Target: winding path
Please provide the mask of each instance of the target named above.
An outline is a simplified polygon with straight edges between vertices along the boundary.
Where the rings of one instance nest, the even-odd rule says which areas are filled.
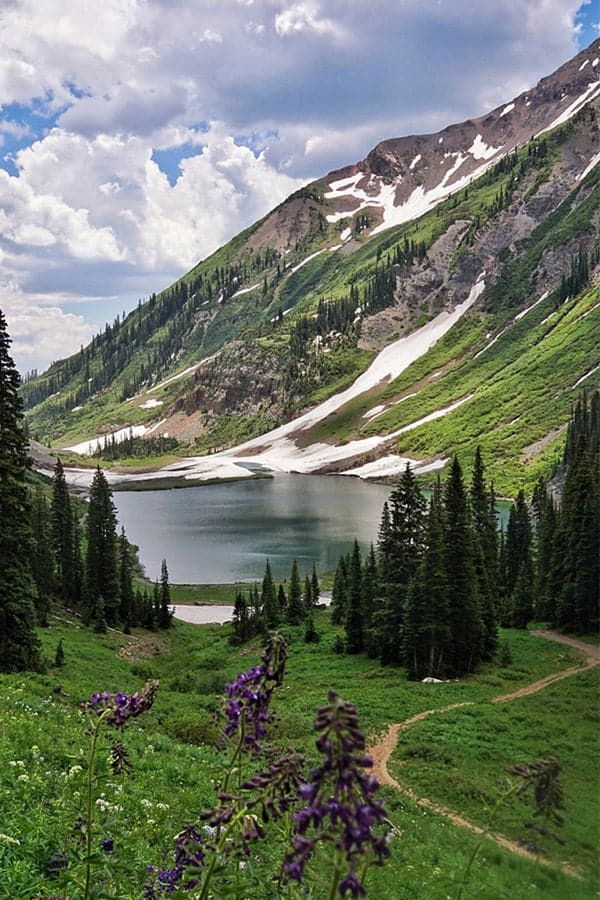
[[[510,852],[544,866],[552,867],[553,863],[528,850],[521,845],[498,833],[490,832],[452,811],[424,797],[420,797],[410,788],[397,781],[390,773],[387,766],[397,744],[399,734],[423,719],[459,708],[474,705],[475,701],[466,701],[439,708],[426,710],[411,717],[400,723],[391,724],[383,738],[369,749],[369,753],[373,759],[373,772],[381,784],[394,788],[419,806],[445,818],[455,825],[478,835],[483,835]],[[510,694],[501,695],[491,698],[491,703],[506,703],[537,692],[558,681],[580,673],[600,663],[600,646],[588,643],[551,631],[534,631],[535,636],[561,643],[584,653],[586,657],[585,663],[547,676]],[[581,878],[580,872],[563,862],[560,867],[564,874],[577,878]]]

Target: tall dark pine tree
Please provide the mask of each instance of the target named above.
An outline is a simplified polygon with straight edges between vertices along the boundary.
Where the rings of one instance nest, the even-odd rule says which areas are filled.
[[[118,541],[119,571],[119,616],[120,620],[126,627],[130,627],[134,622],[134,598],[130,552],[130,548],[125,533],[124,528],[122,528]]]
[[[117,550],[116,513],[110,489],[102,470],[98,467],[91,486],[86,527],[87,537],[87,548],[85,564],[85,591],[88,619],[98,622],[104,617],[108,625],[116,625],[118,621],[119,599],[119,583],[117,567]]]
[[[304,607],[302,599],[302,591],[297,561],[293,560],[288,596],[287,619],[290,625],[297,625],[301,624],[304,618]]]
[[[20,379],[9,352],[10,340],[4,315],[0,313],[0,671],[8,672],[38,668],[40,661],[39,644],[35,632],[35,616],[34,605],[36,594],[35,584],[30,570],[33,547],[28,490],[26,484],[26,476],[29,465],[26,438],[23,429],[22,402],[18,392]]]
[[[59,457],[55,466],[52,485],[52,532],[56,566],[57,580],[57,593],[62,602],[74,606],[74,596],[75,592],[73,514],[62,463]]]
[[[269,629],[276,628],[281,618],[281,612],[272,576],[269,560],[267,560],[262,584],[261,599],[262,615],[265,627]]]
[[[402,633],[404,606],[409,583],[414,576],[424,551],[426,501],[420,491],[414,475],[407,463],[397,488],[392,492],[383,512],[378,544],[380,559],[381,585],[386,603],[384,627],[379,636],[381,651],[381,661],[385,663],[402,664]]]
[[[166,629],[170,628],[172,623],[172,618],[170,608],[171,601],[170,598],[170,590],[168,570],[166,559],[163,559],[161,565],[160,587],[159,600],[158,624],[159,628]]]
[[[504,615],[504,622],[515,627],[525,628],[533,614],[533,574],[532,551],[532,528],[523,490],[517,493],[516,501],[511,507],[507,526],[505,552],[506,566],[506,594],[508,602]],[[519,582],[518,598],[516,594],[517,582]],[[529,620],[525,621],[527,614],[531,615]]]
[[[54,574],[52,556],[49,550],[51,546],[51,526],[49,505],[41,485],[37,484],[34,497],[32,522],[34,545],[31,563],[32,573],[36,584],[37,594],[35,605],[38,623],[44,626],[48,625],[48,612],[54,584]]]
[[[446,570],[446,547],[444,537],[444,516],[440,483],[438,481],[431,499],[427,525],[426,543],[427,548],[407,593],[403,638],[403,649],[404,661],[410,678],[417,679],[425,676],[442,677],[446,674],[447,668],[452,666],[453,649],[450,614],[450,593]]]
[[[364,648],[371,659],[379,656],[379,646],[377,625],[380,603],[377,561],[373,545],[372,543],[363,567],[362,590],[363,630],[363,638]]]
[[[314,606],[318,605],[320,597],[321,590],[319,581],[314,563],[313,563],[311,579],[311,588],[312,602]]]
[[[483,660],[489,660],[493,658],[498,641],[496,602],[493,591],[497,581],[497,549],[495,503],[493,491],[488,495],[485,479],[483,462],[480,447],[477,446],[472,475],[470,498],[471,521],[472,527],[479,598],[482,621],[482,641],[481,652]]]
[[[343,624],[346,618],[347,604],[347,594],[349,559],[343,555],[339,559],[333,582],[331,606],[332,612],[332,624]]]
[[[464,674],[474,670],[481,658],[482,624],[479,603],[474,547],[467,501],[460,464],[455,456],[452,464],[450,474],[444,488],[445,552],[445,570],[450,593],[450,624],[452,640],[452,659],[448,661],[448,668],[456,674]]]
[[[364,646],[362,597],[362,566],[360,550],[357,540],[355,540],[352,554],[350,559],[347,600],[347,611],[345,624],[346,634],[346,647],[349,654],[362,652]]]
[[[539,621],[547,620],[554,621],[556,609],[556,597],[551,585],[553,544],[556,528],[556,508],[553,499],[548,490],[546,482],[541,477],[535,487],[532,499],[532,505],[535,515],[534,541],[535,545],[535,567],[534,586],[535,618]]]

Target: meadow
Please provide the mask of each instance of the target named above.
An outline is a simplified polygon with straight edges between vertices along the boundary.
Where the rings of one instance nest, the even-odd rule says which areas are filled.
[[[223,776],[223,755],[219,747],[223,686],[260,659],[260,642],[233,648],[229,643],[229,626],[201,628],[178,623],[168,635],[110,633],[95,636],[64,613],[39,633],[49,660],[62,639],[66,664],[41,675],[0,676],[0,897],[33,898],[58,895],[66,871],[55,862],[64,851],[72,866],[82,865],[77,849],[78,825],[85,793],[86,758],[89,751],[89,718],[79,707],[94,691],[138,691],[147,678],[161,679],[156,704],[122,735],[133,764],[132,775],[112,775],[105,748],[98,756],[99,782],[94,789],[97,836],[93,861],[96,896],[142,897],[147,865],[168,865],[174,836],[203,809],[213,806],[215,786]],[[402,670],[381,667],[375,660],[333,654],[332,647],[339,630],[330,624],[327,610],[317,614],[321,643],[304,644],[302,629],[283,628],[290,652],[284,684],[274,694],[275,719],[268,738],[280,751],[293,747],[304,753],[310,766],[318,760],[312,729],[315,712],[332,688],[357,706],[362,727],[372,745],[391,723],[400,722],[426,709],[462,702],[474,705],[419,722],[402,734],[389,771],[421,795],[437,800],[484,826],[506,785],[506,766],[555,754],[562,761],[566,805],[562,844],[544,840],[544,865],[518,857],[486,839],[469,877],[465,894],[491,900],[504,897],[585,898],[596,896],[594,804],[599,778],[589,762],[598,749],[597,669],[588,670],[502,707],[488,701],[582,662],[580,653],[520,631],[502,631],[513,661],[508,665],[490,664],[465,681],[434,685],[408,682]],[[381,790],[392,826],[390,858],[384,867],[369,870],[367,895],[384,900],[455,897],[478,838],[390,787]],[[275,832],[252,853],[237,890],[256,900],[279,896],[269,878],[281,865],[285,836]],[[517,802],[500,810],[493,828],[518,840],[532,812]],[[580,877],[565,876],[558,865],[568,860]],[[111,853],[102,852],[101,840],[113,841]],[[327,896],[317,888],[301,897]]]

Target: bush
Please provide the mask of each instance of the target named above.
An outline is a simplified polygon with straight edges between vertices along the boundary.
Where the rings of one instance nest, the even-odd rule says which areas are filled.
[[[219,745],[221,738],[221,731],[213,721],[205,716],[199,716],[192,713],[178,713],[170,716],[161,723],[161,730],[170,737],[182,743],[194,745],[204,745],[215,747]]]

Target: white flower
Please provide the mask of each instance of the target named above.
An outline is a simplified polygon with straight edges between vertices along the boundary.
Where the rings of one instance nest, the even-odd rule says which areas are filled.
[[[146,809],[151,809],[153,806],[152,802],[147,799],[143,798],[142,800],[141,798],[140,804]]]
[[[26,774],[20,774],[17,778],[18,781],[23,782],[28,782],[29,780],[29,776]]]
[[[170,805],[160,802],[156,804],[156,808],[160,810],[167,810],[171,807],[168,806]]]
[[[83,771],[82,766],[78,765],[75,765],[70,768],[68,773],[69,777],[72,777],[82,772]]]

